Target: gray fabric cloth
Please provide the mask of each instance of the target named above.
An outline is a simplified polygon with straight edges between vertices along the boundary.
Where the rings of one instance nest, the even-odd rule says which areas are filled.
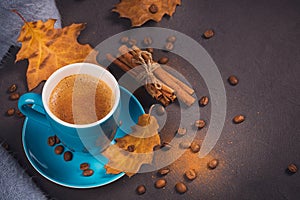
[[[46,200],[47,198],[33,182],[31,179],[13,157],[0,145],[0,187],[0,200]]]
[[[1,23],[0,30],[0,62],[3,57],[7,52],[12,45],[21,45],[17,43],[17,39],[21,28],[24,23],[21,18],[10,10],[15,9],[28,21],[33,21],[42,20],[44,21],[50,18],[58,19],[55,25],[56,29],[61,27],[61,22],[59,13],[54,0],[37,0],[39,1],[33,0],[0,0],[0,25]]]

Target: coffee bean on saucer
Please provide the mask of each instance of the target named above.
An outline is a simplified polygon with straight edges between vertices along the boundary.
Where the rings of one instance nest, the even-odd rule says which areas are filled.
[[[91,169],[86,169],[84,170],[83,171],[83,176],[89,176],[93,175],[94,171]]]
[[[127,147],[127,151],[130,152],[134,152],[135,148],[135,146],[134,145],[130,145]]]
[[[165,46],[165,50],[170,51],[172,51],[174,47],[173,43],[169,42],[167,42]]]
[[[234,86],[238,84],[239,82],[239,80],[236,76],[232,75],[230,77],[229,75],[228,81],[230,84]]]
[[[194,124],[196,128],[197,127],[199,129],[201,129],[205,127],[206,123],[204,120],[200,119],[201,120],[196,120]]]
[[[196,153],[200,151],[200,145],[194,142],[193,141],[190,147],[193,153]]]
[[[161,116],[165,114],[165,109],[162,105],[158,105],[158,107],[157,105],[155,110],[157,115]]]
[[[12,84],[8,89],[8,91],[7,89],[8,93],[12,93],[16,91],[17,89],[17,85],[16,84]]]
[[[159,170],[157,171],[159,172],[157,172],[159,176],[163,176],[167,175],[170,171],[171,170],[167,167],[163,168]]]
[[[125,36],[124,36],[120,39],[120,43],[125,44],[129,42],[129,37]]]
[[[208,162],[208,168],[210,169],[214,169],[218,166],[219,162],[218,159],[212,159],[212,160]]]
[[[24,117],[23,113],[19,110],[17,108],[15,114],[20,118]]]
[[[180,148],[182,149],[186,149],[190,148],[191,144],[192,143],[182,141],[179,145]]]
[[[186,192],[187,191],[187,187],[184,183],[180,182],[178,182],[177,184],[176,182],[175,188],[178,193],[182,194]]]
[[[150,46],[152,43],[152,38],[150,37],[145,37],[143,40],[143,44],[146,46]]]
[[[146,48],[146,49],[149,53],[153,54],[154,50],[153,48]]]
[[[130,39],[128,43],[130,46],[133,46],[137,44],[137,41],[134,39]]]
[[[80,170],[84,170],[89,169],[90,165],[87,163],[81,163],[80,166]]]
[[[166,181],[165,179],[158,179],[155,183],[155,187],[159,189],[165,187],[167,182]]]
[[[167,57],[161,57],[158,61],[159,64],[167,64],[169,60],[169,58]]]
[[[190,169],[185,172],[185,177],[189,180],[194,180],[197,176],[197,175],[194,169]]]
[[[9,97],[10,100],[18,100],[20,96],[20,93],[16,92],[17,93],[12,93]]]
[[[55,136],[55,143],[58,144],[60,143],[60,140],[55,134],[54,138]]]
[[[167,38],[167,42],[175,43],[174,42],[176,41],[176,37],[174,36],[170,36]]]
[[[141,195],[145,193],[146,191],[146,187],[143,185],[139,185],[136,189],[137,194]]]
[[[64,159],[65,161],[69,161],[72,160],[73,155],[72,152],[68,151],[67,150],[64,154]]]
[[[199,101],[199,105],[202,107],[206,106],[209,102],[209,98],[207,96],[203,96]]]
[[[63,153],[64,149],[64,146],[60,145],[59,145],[57,146],[56,146],[54,150],[55,154],[59,155]]]
[[[215,34],[214,30],[210,29],[206,30],[203,34],[203,37],[207,39],[212,38]]]
[[[186,128],[179,127],[176,133],[177,133],[177,136],[181,137],[185,135],[186,135],[187,131]]]
[[[296,173],[298,170],[297,166],[294,164],[289,164],[287,169],[289,169],[287,170],[291,173]]]
[[[150,13],[154,14],[158,12],[158,6],[155,4],[151,4],[148,10],[149,10]]]
[[[233,122],[236,124],[242,123],[245,119],[245,116],[241,115],[237,115],[233,118]]]
[[[15,114],[15,109],[13,108],[9,108],[6,112],[7,117],[8,116],[11,116]]]
[[[50,136],[49,138],[48,136],[48,141],[47,141],[49,146],[54,146],[55,144],[55,136]]]

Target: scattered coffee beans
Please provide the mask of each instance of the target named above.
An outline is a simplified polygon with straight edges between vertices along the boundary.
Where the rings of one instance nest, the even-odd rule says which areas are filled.
[[[190,146],[191,149],[193,153],[196,153],[200,151],[200,145],[194,142],[192,142]]]
[[[197,176],[197,175],[194,169],[191,169],[185,172],[186,179],[187,178],[189,180],[194,180]]]
[[[17,85],[16,84],[12,84],[8,89],[8,92],[11,93],[15,92],[17,89]]]
[[[23,113],[19,112],[21,111],[17,109],[15,113],[17,116],[21,118],[24,117]]]
[[[156,4],[151,4],[151,6],[149,8],[149,12],[153,14],[157,13],[158,12],[158,8]]]
[[[245,116],[241,115],[238,115],[233,118],[233,122],[236,124],[242,123],[245,119]]]
[[[64,146],[60,145],[59,145],[57,146],[56,146],[54,150],[55,154],[59,155],[63,153],[64,149]]]
[[[80,166],[80,170],[84,170],[89,169],[90,165],[87,163],[81,163]]]
[[[54,146],[55,144],[55,136],[50,136],[49,138],[48,136],[48,141],[47,142],[49,146]]]
[[[146,49],[148,52],[153,54],[154,50],[153,48],[146,48]]]
[[[161,57],[158,61],[159,64],[164,64],[168,63],[169,59],[168,57]]]
[[[187,187],[184,183],[180,182],[178,182],[177,184],[176,182],[175,188],[178,193],[182,194],[186,192],[187,191]]]
[[[128,43],[130,46],[133,46],[137,44],[137,41],[134,39],[130,39]]]
[[[141,195],[145,193],[146,191],[146,187],[143,185],[139,185],[136,189],[137,194]]]
[[[129,37],[125,36],[124,36],[120,39],[120,43],[125,44],[129,42]]]
[[[180,148],[185,149],[186,149],[190,148],[191,144],[188,142],[181,142],[179,145]]]
[[[288,167],[288,171],[291,173],[296,173],[298,170],[297,166],[294,164],[289,164]]]
[[[238,78],[236,76],[232,75],[230,77],[229,75],[228,81],[230,84],[234,86],[238,84],[239,82]]]
[[[207,105],[209,102],[209,98],[207,96],[203,96],[199,101],[199,105],[203,107]]]
[[[60,143],[60,140],[55,134],[54,138],[55,136],[55,143],[58,144]]]
[[[165,114],[165,109],[162,105],[158,105],[158,107],[157,105],[155,110],[157,115],[161,116]]]
[[[18,93],[12,93],[9,97],[10,100],[18,100],[20,96],[21,95],[17,92]]]
[[[169,42],[167,42],[165,46],[165,50],[170,51],[172,51],[174,47],[173,43]]]
[[[11,116],[15,114],[15,109],[13,108],[11,108],[7,110],[6,113],[7,116]]]
[[[176,37],[174,36],[170,36],[167,38],[167,42],[175,43],[174,42],[176,41]]]
[[[143,44],[146,46],[150,46],[152,43],[152,38],[150,37],[145,37],[143,41]]]
[[[94,171],[91,169],[86,169],[84,170],[83,171],[83,176],[89,176],[93,175]]]
[[[186,135],[187,131],[185,128],[179,127],[177,131],[177,136],[182,137],[182,136]]]
[[[134,152],[135,148],[135,146],[134,145],[130,145],[127,147],[127,151],[130,152]]]
[[[203,34],[204,38],[208,39],[214,36],[215,32],[213,31],[215,30],[210,29],[206,30]]]
[[[170,171],[171,170],[167,167],[163,168],[159,170],[158,171],[158,175],[162,176],[167,175]]]
[[[214,169],[218,166],[219,162],[218,159],[214,159],[208,162],[208,168],[210,169]]]
[[[64,160],[67,161],[71,161],[73,157],[73,156],[72,152],[68,151],[67,150],[64,154]]]
[[[155,187],[159,189],[165,187],[166,185],[166,180],[164,179],[158,179],[155,183]]]
[[[196,128],[197,127],[199,129],[201,129],[205,127],[206,123],[205,121],[200,119],[201,120],[196,120],[194,124]]]

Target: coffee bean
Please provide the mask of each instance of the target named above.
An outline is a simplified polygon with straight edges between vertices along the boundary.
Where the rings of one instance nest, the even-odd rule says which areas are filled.
[[[165,187],[166,185],[166,180],[164,179],[158,179],[155,183],[155,187],[159,189]]]
[[[189,180],[194,180],[197,176],[197,175],[194,169],[189,169],[191,170],[187,170],[185,173],[186,178]]]
[[[182,194],[186,192],[187,191],[187,187],[184,183],[180,182],[178,182],[177,184],[176,182],[175,188],[178,193]]]
[[[135,148],[135,146],[134,145],[130,145],[127,147],[127,151],[130,152],[134,152]]]
[[[163,142],[161,146],[161,148],[164,148],[164,150],[168,150],[172,147],[170,143],[168,142]]]
[[[146,191],[146,187],[143,185],[139,185],[136,189],[137,194],[141,195],[145,193]]]
[[[129,42],[129,37],[125,36],[124,36],[120,39],[120,43],[125,44]]]
[[[158,175],[162,176],[167,175],[170,171],[171,170],[167,167],[163,168],[159,170],[158,170],[157,174],[158,172]]]
[[[20,118],[24,117],[23,113],[21,111],[17,109],[15,113],[19,118]]]
[[[219,162],[218,159],[214,159],[208,162],[208,168],[210,169],[214,169],[218,166]]]
[[[55,134],[54,138],[55,136],[55,143],[58,144],[60,143],[60,140]]]
[[[203,96],[199,101],[199,105],[203,107],[207,105],[209,102],[209,98],[207,96]]]
[[[200,145],[194,142],[192,142],[190,147],[193,153],[196,153],[200,151]]]
[[[15,92],[17,89],[17,85],[16,84],[12,84],[8,89],[8,92],[11,93]]]
[[[64,146],[60,145],[59,145],[57,146],[56,146],[54,150],[55,154],[59,155],[63,153],[64,149]]]
[[[237,115],[233,118],[233,122],[236,124],[242,123],[245,119],[245,116],[241,115]]]
[[[134,39],[130,39],[128,43],[130,46],[133,46],[137,44],[137,41]]]
[[[177,131],[177,136],[182,137],[182,136],[186,135],[187,131],[185,128],[179,127]]]
[[[17,92],[18,93],[12,93],[9,97],[10,100],[18,100],[20,96],[21,95]]]
[[[168,63],[169,59],[168,57],[161,57],[158,61],[159,64],[164,64]]]
[[[151,4],[151,6],[149,8],[149,12],[153,14],[157,13],[158,12],[158,8],[156,4]]]
[[[167,42],[165,46],[165,50],[170,51],[172,51],[174,47],[173,43],[169,42]]]
[[[291,173],[296,173],[298,170],[297,166],[294,164],[289,164],[288,167],[288,171]]]
[[[2,142],[1,146],[6,150],[8,151],[9,149],[9,144],[5,142]],[[0,143],[1,143],[1,142],[0,141]]]
[[[92,176],[94,172],[92,169],[85,169],[83,172],[83,176]]]
[[[153,48],[146,48],[146,49],[149,53],[153,54],[154,50]]]
[[[186,142],[182,142],[178,145],[181,147],[179,148],[186,149],[190,148],[191,144],[192,143]]]
[[[158,107],[157,105],[155,110],[157,115],[161,116],[165,114],[165,109],[162,105],[158,105]]]
[[[201,120],[196,120],[194,126],[195,124],[195,128],[196,127],[199,129],[203,129],[201,128],[205,127],[206,123],[205,121],[200,119]]]
[[[15,109],[13,108],[9,108],[6,112],[7,117],[8,116],[11,116],[15,114]]]
[[[48,136],[48,141],[47,142],[49,146],[54,146],[55,144],[55,136],[50,136],[49,138]]]
[[[87,163],[81,163],[80,166],[80,170],[84,170],[89,169],[90,165]]]
[[[176,37],[174,36],[170,36],[167,38],[167,42],[175,43],[174,42],[176,41]]]
[[[236,76],[232,75],[230,77],[229,75],[228,81],[230,84],[234,86],[238,84],[239,82],[239,80]]]
[[[143,41],[143,44],[146,46],[150,46],[152,43],[152,38],[150,37],[145,37]]]
[[[204,38],[208,39],[214,36],[215,32],[213,31],[215,30],[210,29],[206,30],[203,34]]]
[[[68,161],[72,160],[73,156],[72,152],[68,151],[67,150],[64,154],[64,160],[66,161]]]

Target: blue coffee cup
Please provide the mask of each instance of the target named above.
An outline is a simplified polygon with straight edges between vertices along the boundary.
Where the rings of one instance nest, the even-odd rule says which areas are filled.
[[[64,145],[72,151],[77,152],[90,153],[94,155],[100,154],[103,150],[109,146],[114,137],[119,124],[118,119],[120,115],[120,89],[118,83],[112,74],[104,68],[95,64],[85,63],[74,63],[61,68],[56,71],[49,77],[44,86],[41,94],[31,93],[27,93],[21,96],[18,103],[18,107],[23,114],[39,123],[42,123],[52,128],[53,134],[57,136]],[[73,124],[63,121],[50,111],[49,103],[50,95],[57,84],[67,76],[75,75],[76,74],[85,74],[93,76],[103,81],[111,88],[114,99],[112,108],[106,116],[99,120],[95,120],[95,122],[87,124]],[[39,106],[42,109],[34,109]],[[95,97],[86,97],[90,99]],[[43,112],[37,111],[39,110],[43,110]]]

